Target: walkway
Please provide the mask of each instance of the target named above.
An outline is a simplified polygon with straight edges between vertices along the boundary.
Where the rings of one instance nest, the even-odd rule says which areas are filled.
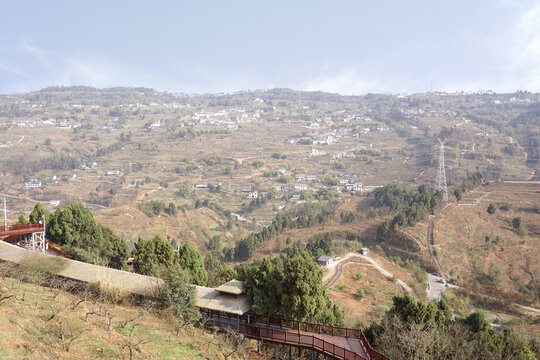
[[[314,351],[334,359],[359,360],[390,360],[374,350],[366,340],[362,331],[358,329],[352,329],[297,321],[276,317],[251,314],[247,314],[241,317],[237,317],[212,313],[202,313],[207,320],[211,320],[212,324],[223,329],[227,328],[244,335],[251,339],[260,340],[277,344],[302,348]]]
[[[35,233],[44,231],[44,224],[18,224],[16,225],[0,226],[0,238],[5,237],[9,237],[27,234]]]

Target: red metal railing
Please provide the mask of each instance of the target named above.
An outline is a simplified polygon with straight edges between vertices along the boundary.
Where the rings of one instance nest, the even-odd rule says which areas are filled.
[[[46,240],[47,245],[47,250],[57,255],[62,256],[66,258],[69,258],[69,256],[64,252],[57,248],[57,245]]]
[[[392,360],[372,348],[361,329],[354,329],[293,320],[279,317],[249,313],[235,319],[229,314],[225,316],[213,313],[210,314],[203,312],[203,314],[222,324],[248,336],[255,339],[260,339],[278,343],[302,347],[312,349],[321,352],[338,359],[353,360],[367,360],[368,358],[320,338],[314,335],[300,334],[288,330],[298,331],[302,331],[325,335],[336,336],[359,339],[362,344],[365,351],[371,360]]]
[[[360,339],[363,335],[362,330],[336,326],[307,322],[303,322],[274,316],[270,316],[255,314],[249,314],[250,318],[250,323],[256,322],[290,329],[316,333],[335,336],[343,336],[343,337]]]
[[[0,226],[0,237],[26,234],[36,232],[40,232],[44,231],[44,224],[17,224],[15,225]]]
[[[20,224],[4,226],[0,226],[0,237],[5,237],[4,241],[10,241],[8,240],[19,235],[34,233],[44,231],[44,224]],[[46,240],[47,250],[55,254],[68,258],[67,254],[59,249],[56,244],[50,242]]]
[[[301,334],[284,331],[284,330],[268,328],[262,328],[257,326],[245,324],[240,324],[239,332],[242,333],[251,338],[300,347],[315,350],[337,359],[352,360],[369,360],[369,359],[354,352],[312,335]]]
[[[373,349],[367,340],[364,334],[362,332],[361,336],[360,340],[361,340],[364,346],[364,348],[372,360],[391,360],[391,359]]]

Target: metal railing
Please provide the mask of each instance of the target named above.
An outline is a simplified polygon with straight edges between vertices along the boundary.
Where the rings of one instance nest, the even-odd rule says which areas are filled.
[[[245,335],[251,338],[269,341],[277,343],[306,348],[321,352],[336,359],[355,360],[392,360],[372,348],[361,329],[354,329],[343,327],[298,321],[280,317],[263,315],[250,313],[237,317],[229,315],[221,315],[213,313],[207,313],[203,311],[203,314],[210,317],[215,323],[229,327],[232,330]],[[369,358],[313,335],[298,333],[301,331],[317,334],[358,339],[361,343],[365,352]]]
[[[0,226],[0,236],[10,236],[23,234],[35,232],[40,232],[44,231],[44,224],[17,224],[15,225]]]
[[[244,324],[240,324],[239,332],[244,334],[248,337],[287,345],[291,345],[318,351],[326,355],[337,359],[352,360],[369,360],[369,359],[354,352],[320,338],[313,335],[301,334],[285,331],[287,330],[260,327],[255,325]]]
[[[335,336],[340,336],[348,338],[353,338],[360,339],[363,334],[362,330],[330,325],[300,321],[280,317],[255,314],[248,314],[250,318],[250,323],[256,322],[288,329],[297,330]]]

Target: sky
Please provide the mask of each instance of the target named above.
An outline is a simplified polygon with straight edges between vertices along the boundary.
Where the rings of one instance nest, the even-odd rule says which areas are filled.
[[[413,93],[431,91],[480,91],[513,92],[517,90],[540,91],[540,0],[455,0],[451,1],[411,0],[344,1],[336,0],[259,1],[255,0],[141,1],[134,0],[46,1],[0,0],[0,94],[27,92],[54,85],[86,85],[95,87],[142,86],[175,93],[215,93],[283,87],[301,90],[318,90],[343,94],[388,93]]]

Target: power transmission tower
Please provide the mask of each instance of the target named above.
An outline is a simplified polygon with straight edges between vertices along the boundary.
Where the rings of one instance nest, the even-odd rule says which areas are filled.
[[[443,198],[445,202],[448,201],[448,195],[446,179],[444,160],[444,142],[439,139],[438,140],[440,144],[439,155],[439,163],[436,182],[437,181],[436,187],[436,191],[442,190],[443,192]]]

